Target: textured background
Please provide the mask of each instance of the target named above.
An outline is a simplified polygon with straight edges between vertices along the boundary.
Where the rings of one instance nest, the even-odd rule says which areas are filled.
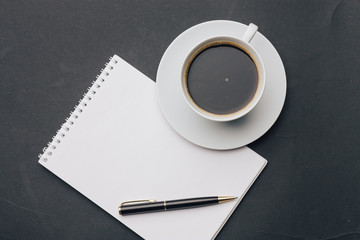
[[[248,146],[270,161],[268,165],[220,233],[217,239],[328,239],[337,240],[360,239],[360,152],[359,148],[360,120],[360,1],[297,1],[293,0],[231,1],[59,1],[10,1],[0,0],[0,239],[138,239],[139,237],[37,163],[37,156],[68,115],[109,57],[116,53],[155,81],[158,63],[166,48],[176,36],[188,28],[201,22],[217,19],[229,19],[247,24],[252,22],[258,25],[260,30],[276,47],[284,63],[287,74],[288,92],[284,108],[278,120],[269,132]]]

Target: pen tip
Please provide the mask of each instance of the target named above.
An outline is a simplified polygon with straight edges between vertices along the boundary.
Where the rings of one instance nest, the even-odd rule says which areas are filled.
[[[226,202],[231,201],[238,198],[239,197],[231,196],[218,196],[218,203],[222,203]]]

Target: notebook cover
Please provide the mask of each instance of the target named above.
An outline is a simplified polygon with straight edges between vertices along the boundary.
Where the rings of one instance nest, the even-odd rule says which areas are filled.
[[[40,156],[39,163],[59,177],[107,212],[145,239],[213,239],[240,202],[242,198],[265,166],[267,161],[247,147],[228,151],[218,151],[202,148],[192,144],[175,133],[163,117],[156,99],[154,82],[119,57],[114,55],[72,113],[59,130]],[[184,210],[125,216],[119,216],[118,205],[124,201],[140,199],[152,199],[165,200],[218,195],[238,196],[238,200],[218,205]]]

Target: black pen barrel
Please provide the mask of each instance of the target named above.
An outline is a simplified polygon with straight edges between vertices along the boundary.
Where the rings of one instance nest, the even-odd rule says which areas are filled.
[[[191,208],[216,204],[218,203],[218,198],[217,196],[215,197],[209,197],[193,198],[177,200],[165,201],[166,203],[166,210],[173,210],[178,209]]]

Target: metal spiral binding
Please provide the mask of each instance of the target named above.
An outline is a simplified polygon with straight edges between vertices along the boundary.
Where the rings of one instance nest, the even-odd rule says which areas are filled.
[[[97,91],[100,91],[101,86],[105,81],[107,76],[109,76],[111,71],[118,62],[114,57],[110,57],[108,62],[105,65],[104,69],[101,69],[101,73],[96,76],[96,80],[92,82],[92,86],[88,88],[88,91],[83,95],[83,99],[79,100],[79,104],[74,107],[74,111],[70,112],[69,117],[65,119],[65,121],[60,128],[52,138],[51,142],[47,143],[47,147],[43,148],[42,153],[38,155],[39,159],[44,162],[47,162],[53,154],[53,152],[61,142],[62,139],[65,138],[68,132],[71,131],[71,127],[75,124],[77,120],[93,98],[96,95]]]

